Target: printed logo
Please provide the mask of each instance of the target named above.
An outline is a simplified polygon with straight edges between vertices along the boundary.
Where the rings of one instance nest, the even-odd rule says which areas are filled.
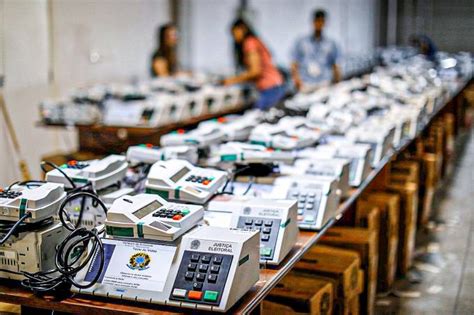
[[[193,240],[191,243],[191,249],[198,249],[200,246],[200,241],[198,240]]]
[[[246,215],[252,214],[251,213],[251,208],[250,207],[246,207],[243,209],[243,213]]]
[[[135,270],[145,270],[149,268],[149,263],[150,265],[151,260],[150,256],[146,253],[142,252],[139,252],[134,254],[130,257],[129,262],[127,265],[130,269]]]

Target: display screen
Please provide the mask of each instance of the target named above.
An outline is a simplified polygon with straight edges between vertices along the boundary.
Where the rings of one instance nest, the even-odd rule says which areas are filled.
[[[170,178],[173,182],[177,182],[180,179],[186,174],[191,171],[189,170],[191,169],[186,168],[188,167],[183,167],[183,168]]]
[[[137,217],[139,219],[141,219],[149,214],[155,210],[156,210],[162,206],[162,204],[155,200],[149,204],[133,212],[133,215]]]

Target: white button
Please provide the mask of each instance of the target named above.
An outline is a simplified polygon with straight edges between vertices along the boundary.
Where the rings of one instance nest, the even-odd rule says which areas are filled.
[[[183,289],[181,289],[175,288],[173,291],[173,296],[176,297],[185,298],[186,296],[187,291]]]

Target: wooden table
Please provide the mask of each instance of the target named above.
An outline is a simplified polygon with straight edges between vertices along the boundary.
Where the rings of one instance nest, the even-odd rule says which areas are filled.
[[[336,217],[328,222],[319,232],[305,231],[300,231],[298,237],[296,245],[293,249],[279,266],[261,266],[260,279],[250,291],[231,309],[228,313],[248,314],[257,309],[265,297],[293,267],[300,258],[316,243],[326,230],[343,217],[347,210],[354,206],[358,197],[369,187],[385,176],[390,162],[398,154],[414,144],[416,139],[420,136],[434,118],[442,112],[452,109],[452,105],[456,102],[455,98],[462,90],[468,82],[464,82],[446,101],[445,104],[432,113],[428,122],[418,133],[414,139],[404,141],[398,148],[391,150],[389,154],[383,158],[377,167],[373,169],[369,175],[357,189],[352,189],[349,197],[342,201],[338,209]],[[58,300],[50,296],[38,297],[25,289],[9,284],[1,284],[0,289],[0,301],[2,302],[18,304],[29,307],[82,314],[116,314],[120,313],[127,314],[133,313],[160,314],[189,313],[193,311],[151,304],[137,303],[127,301],[80,295],[71,295],[65,298]]]
[[[194,117],[178,123],[171,123],[167,125],[154,128],[146,127],[136,127],[108,126],[100,124],[86,125],[77,124],[69,126],[62,124],[50,124],[38,123],[39,126],[50,128],[57,128],[72,127],[77,128],[79,139],[79,151],[84,152],[93,152],[99,155],[114,154],[119,154],[125,152],[129,146],[146,143],[158,145],[160,142],[160,137],[177,129],[185,129],[190,128],[203,121],[220,117],[231,114],[241,113],[249,107],[240,104],[233,109]]]

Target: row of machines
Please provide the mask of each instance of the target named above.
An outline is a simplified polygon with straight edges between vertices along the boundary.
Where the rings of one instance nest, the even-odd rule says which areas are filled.
[[[350,196],[351,190],[364,184],[372,169],[377,168],[392,151],[417,135],[448,94],[442,80],[432,75],[429,68],[407,66],[402,68],[382,68],[360,79],[342,82],[330,88],[294,96],[270,119],[262,112],[250,110],[241,115],[231,115],[203,122],[191,130],[178,130],[162,137],[160,143],[132,146],[123,154],[90,161],[72,161],[60,166],[44,162],[45,181],[16,182],[0,191],[0,277],[19,281],[33,291],[52,291],[68,285],[68,290],[78,293],[200,310],[226,312],[257,283],[261,267],[281,264],[296,244],[299,229],[320,231],[338,215],[340,200]]]
[[[208,114],[214,114],[234,110],[242,107],[251,102],[254,96],[254,91],[248,87],[234,86],[228,87],[220,85],[217,78],[197,76],[184,76],[176,78],[160,78],[135,84],[119,84],[101,85],[75,90],[67,96],[60,99],[49,99],[40,103],[39,109],[42,122],[46,124],[66,124],[70,125],[79,124],[85,125],[102,124],[107,126],[142,127],[150,128],[163,126],[172,123],[177,123]]]

